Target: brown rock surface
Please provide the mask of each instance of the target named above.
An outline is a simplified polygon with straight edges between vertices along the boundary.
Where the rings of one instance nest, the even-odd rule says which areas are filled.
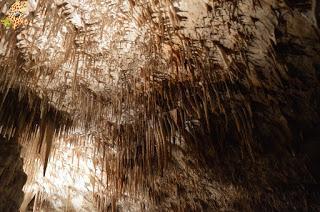
[[[320,211],[319,194],[320,90],[320,49],[317,1],[269,0],[217,1],[201,0],[132,0],[128,1],[72,0],[42,0],[29,18],[30,22],[27,26],[16,31],[0,29],[0,90],[3,106],[0,111],[1,134],[10,136],[18,131],[18,141],[23,147],[26,171],[30,177],[25,188],[27,194],[23,206],[34,203],[36,209],[45,208],[59,211],[65,208],[72,210],[95,211],[115,210],[130,211],[220,211]],[[47,167],[49,176],[43,176]]]

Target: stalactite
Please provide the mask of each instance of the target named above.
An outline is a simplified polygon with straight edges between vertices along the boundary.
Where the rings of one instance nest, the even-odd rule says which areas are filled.
[[[22,113],[17,121],[4,112],[0,112],[1,134],[11,137],[17,133],[23,135],[20,142],[27,146],[32,156],[38,158],[40,152],[44,174],[50,165],[50,157],[54,161],[60,159],[56,150],[64,141],[72,145],[86,146],[93,145],[94,174],[101,170],[99,178],[92,178],[93,191],[97,196],[98,208],[103,209],[111,200],[112,210],[116,209],[116,200],[128,190],[136,194],[147,184],[152,187],[155,175],[161,175],[169,165],[173,146],[183,143],[197,152],[209,147],[215,150],[223,148],[225,137],[235,134],[242,150],[254,158],[253,119],[251,106],[238,85],[240,81],[248,81],[250,87],[261,87],[262,83],[249,61],[251,53],[246,51],[252,36],[244,27],[249,27],[238,8],[239,2],[219,1],[206,4],[208,16],[203,16],[202,33],[197,32],[199,26],[194,26],[191,33],[188,25],[183,25],[189,19],[175,6],[175,2],[166,0],[152,1],[96,1],[102,8],[95,20],[81,19],[83,26],[77,26],[71,18],[77,13],[68,11],[68,7],[73,7],[71,2],[60,3],[43,0],[38,3],[36,15],[27,28],[17,32],[4,32],[1,27],[0,34],[6,36],[5,53],[0,57],[1,81],[1,111],[12,111],[7,108],[10,97],[17,91],[16,102],[26,105],[25,109],[21,106]],[[232,37],[232,49],[216,32],[219,27],[226,27],[227,32],[235,31],[236,36]],[[80,169],[81,153],[75,147],[72,156],[72,162]],[[269,53],[274,66],[282,72],[283,68],[276,59],[275,54],[271,49]],[[274,69],[272,82],[281,88],[281,76]],[[112,195],[98,196],[103,188],[100,184],[111,190]],[[51,51],[61,52],[62,56],[50,56]],[[85,139],[74,135],[78,132],[88,135]],[[16,47],[15,42],[27,43]],[[29,161],[31,167],[40,165]],[[225,15],[221,8],[229,8]],[[21,40],[15,37],[15,33],[22,36]],[[143,59],[138,60],[137,55],[144,55]],[[29,34],[33,40],[26,42]],[[126,48],[123,44],[136,46]],[[41,200],[37,193],[36,202]],[[49,41],[56,39],[54,45]],[[10,123],[5,127],[2,123]],[[29,88],[32,92],[26,92]]]

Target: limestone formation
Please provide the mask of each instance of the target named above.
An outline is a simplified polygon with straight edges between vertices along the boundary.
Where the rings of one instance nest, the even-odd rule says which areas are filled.
[[[0,207],[16,209],[41,211],[276,211],[320,211],[319,190],[320,104],[320,54],[319,3],[313,0],[244,0],[240,1],[186,0],[38,0],[28,2],[27,24],[16,29],[0,27],[0,134],[8,140],[15,140],[9,146],[18,150],[0,152],[0,165],[4,156],[17,158],[16,169],[5,171],[8,183],[18,181],[16,186],[8,188],[8,184],[0,182]],[[21,187],[25,180],[21,173],[20,146],[28,179],[23,189],[25,193],[22,203]],[[0,1],[2,17],[14,1]]]

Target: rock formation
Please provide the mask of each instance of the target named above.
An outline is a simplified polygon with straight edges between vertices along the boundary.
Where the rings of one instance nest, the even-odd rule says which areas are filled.
[[[1,144],[0,164],[9,164],[13,157],[15,165],[0,174],[0,208],[15,210],[21,205],[21,210],[90,211],[263,211],[313,211],[320,210],[319,189],[320,106],[320,56],[319,3],[311,0],[244,0],[240,1],[182,0],[80,0],[29,1],[28,24],[17,29],[0,28],[0,112],[1,134],[4,138]],[[22,175],[20,154],[24,161],[24,170],[28,176],[23,203],[21,190],[26,178]],[[3,17],[13,1],[0,1]],[[2,182],[2,175],[8,180]]]

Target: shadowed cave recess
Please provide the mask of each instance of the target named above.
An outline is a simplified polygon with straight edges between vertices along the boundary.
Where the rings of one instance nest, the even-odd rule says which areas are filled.
[[[87,0],[0,0],[0,211],[206,211],[320,211],[320,29],[320,3],[316,0]]]

